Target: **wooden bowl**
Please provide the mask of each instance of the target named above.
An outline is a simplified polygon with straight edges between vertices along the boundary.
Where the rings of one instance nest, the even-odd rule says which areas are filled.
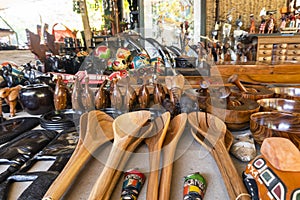
[[[191,88],[184,91],[184,93],[185,95],[195,102],[198,102],[198,105],[199,109],[205,109],[206,107],[206,101],[208,97],[208,92],[206,95],[205,92],[201,89]]]
[[[272,112],[261,112],[255,113],[250,116],[250,131],[252,132],[254,140],[261,145],[264,139],[270,137],[282,137],[290,139],[300,150],[300,117],[289,113],[285,113],[274,111]]]
[[[300,114],[300,101],[293,100],[281,98],[267,98],[263,99],[257,100],[257,102],[260,106],[260,111],[274,111],[285,112],[289,113]]]
[[[270,98],[274,97],[274,91],[273,91],[266,87],[262,86],[245,86],[247,90],[247,92],[240,91],[236,86],[230,87],[231,90],[231,94],[234,96],[239,96],[243,97],[247,99],[251,99],[256,101],[257,100],[264,98]]]
[[[206,103],[207,107],[207,112],[208,112],[218,117],[224,121],[227,126],[228,129],[232,131],[236,131],[243,130],[249,128],[249,123],[251,114],[258,112],[260,108],[257,102],[251,99],[239,98],[232,96],[231,95],[230,101],[237,103],[235,104],[228,105],[227,102],[219,98],[211,98],[207,99]]]
[[[292,87],[272,87],[274,88],[270,88],[270,90],[274,91],[275,95],[275,97],[282,98],[290,99],[295,100],[300,100],[300,88]]]

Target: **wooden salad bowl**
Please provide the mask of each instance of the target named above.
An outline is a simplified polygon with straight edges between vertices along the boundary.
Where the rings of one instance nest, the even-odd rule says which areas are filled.
[[[231,87],[231,91],[232,95],[237,96],[241,96],[248,99],[256,100],[264,98],[270,98],[274,96],[274,91],[273,91],[268,88],[264,86],[252,86],[254,85],[248,86],[244,85],[241,83],[237,74],[234,74],[228,78],[228,82],[233,84],[236,86]]]
[[[300,88],[294,87],[273,87],[269,89],[273,91],[274,91],[275,95],[275,97],[282,98],[297,100],[300,100]]]
[[[207,112],[208,112],[216,116],[224,121],[227,126],[228,129],[232,131],[236,131],[243,130],[249,128],[250,118],[251,114],[258,112],[260,108],[258,103],[255,101],[250,99],[242,98],[231,96],[226,102],[226,99],[216,98],[208,98],[206,102],[207,108]],[[229,100],[230,104],[227,104]]]
[[[252,132],[254,140],[261,145],[265,138],[274,137],[281,137],[290,139],[295,145],[300,150],[300,117],[290,113],[286,113],[273,111],[271,112],[261,112],[255,113],[250,116],[250,131]]]
[[[257,100],[257,102],[260,106],[260,110],[263,111],[267,112],[268,111],[274,111],[285,112],[289,113],[300,114],[300,101],[293,100],[289,99],[281,98],[265,98],[267,99],[263,99]]]

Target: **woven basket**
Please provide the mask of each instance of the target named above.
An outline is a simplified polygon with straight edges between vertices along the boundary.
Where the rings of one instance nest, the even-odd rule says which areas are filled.
[[[219,0],[219,12],[221,21],[226,21],[226,16],[230,10],[232,10],[231,14],[233,18],[232,23],[232,31],[236,29],[235,21],[236,21],[240,15],[243,23],[242,30],[249,31],[250,25],[250,14],[254,14],[255,19],[256,29],[258,28],[261,20],[259,15],[262,8],[265,7],[266,11],[276,10],[278,12],[274,16],[278,25],[280,22],[280,9],[286,5],[286,0],[262,0],[258,1],[240,0],[242,1],[234,0]],[[206,13],[207,17],[206,24],[206,33],[208,34],[214,29],[215,23],[215,13],[216,5],[215,1],[206,1],[206,7],[207,5]],[[258,30],[255,31],[258,32]]]

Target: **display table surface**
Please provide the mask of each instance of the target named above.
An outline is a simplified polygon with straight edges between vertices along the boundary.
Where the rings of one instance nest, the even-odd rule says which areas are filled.
[[[186,131],[183,134],[178,144],[176,152],[176,159],[173,166],[173,172],[171,188],[171,199],[178,200],[182,199],[184,175],[185,176],[195,172],[200,172],[205,178],[208,184],[207,191],[205,195],[205,199],[229,199],[228,194],[219,170],[213,158],[207,150],[194,140],[187,125]],[[77,200],[81,199],[83,200],[87,199],[92,188],[103,168],[112,146],[112,142],[108,142],[97,150],[80,173],[73,184],[66,193],[63,199]],[[142,143],[142,145],[137,149],[135,154],[130,158],[126,166],[125,170],[136,168],[145,173],[147,177],[149,171],[148,150],[146,145]],[[22,183],[18,182],[13,184],[12,188],[9,195],[9,199],[17,199],[18,195],[31,183],[27,182]],[[52,163],[52,161],[40,161],[32,167],[31,171],[46,171]],[[236,159],[232,155],[232,159],[240,175],[245,168],[247,163],[244,163]],[[119,199],[121,191],[123,178],[119,181],[116,187],[111,199]],[[139,199],[146,199],[147,179],[143,187]],[[19,112],[16,117],[31,116],[24,112]],[[249,130],[238,132],[233,132],[233,134],[245,133]],[[39,126],[34,129],[42,129]]]

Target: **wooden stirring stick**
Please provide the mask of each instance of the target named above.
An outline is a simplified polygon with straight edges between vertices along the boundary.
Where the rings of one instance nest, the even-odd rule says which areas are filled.
[[[147,193],[147,200],[157,200],[158,198],[159,184],[159,176],[160,156],[161,150],[165,136],[166,136],[167,130],[169,126],[170,120],[170,114],[169,112],[165,112],[160,116],[156,118],[154,122],[155,124],[155,128],[153,129],[155,134],[149,138],[145,139],[145,143],[147,144],[149,151],[150,172],[148,180]]]
[[[65,192],[76,178],[81,169],[90,157],[93,152],[102,145],[107,142],[113,139],[113,127],[112,129],[113,118],[101,111],[93,110],[87,114],[83,114],[80,120],[80,135],[78,143],[70,159],[63,170],[60,174],[51,185],[48,190],[44,196],[43,200],[57,200],[61,198]]]
[[[121,115],[116,118],[113,123],[114,137],[114,142],[105,166],[99,177],[96,182],[90,194],[89,199],[100,199],[102,200],[108,188],[111,183],[110,180],[111,180],[115,170],[118,166],[119,163],[127,148],[131,143],[135,141],[136,137],[135,137],[143,125],[149,120],[151,113],[148,111],[141,110],[141,111],[130,112]]]
[[[166,200],[170,199],[170,191],[172,175],[174,157],[176,149],[177,144],[185,128],[186,123],[187,119],[187,114],[185,113],[181,113],[172,119],[163,144],[164,149],[163,150],[163,168],[161,172],[161,175],[159,187],[159,200]]]

